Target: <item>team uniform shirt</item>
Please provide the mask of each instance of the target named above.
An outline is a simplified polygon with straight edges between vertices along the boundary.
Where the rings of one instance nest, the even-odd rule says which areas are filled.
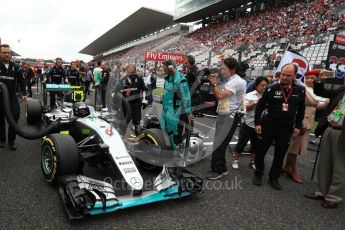
[[[255,116],[255,108],[249,111],[246,111],[246,106],[250,104],[257,103],[261,97],[262,95],[258,92],[255,90],[251,92],[244,95],[243,102],[245,114],[243,118],[244,121],[249,127],[254,128],[255,128],[254,118]]]
[[[121,78],[120,80],[120,84],[121,88],[120,91],[127,99],[130,103],[139,100],[141,100],[142,96],[142,92],[146,90],[145,85],[143,78],[135,74],[135,75],[126,76]]]
[[[26,84],[19,67],[12,62],[9,62],[9,64],[4,64],[1,60],[0,63],[0,82],[4,83],[7,87],[10,96],[12,96],[16,94],[16,89],[17,81],[22,91],[24,96],[26,95]]]
[[[263,94],[257,105],[255,112],[255,126],[260,125],[264,121],[277,125],[290,126],[296,125],[294,126],[300,129],[302,126],[302,122],[304,118],[305,104],[305,87],[301,85],[294,83],[289,90],[282,89],[279,82],[269,85]],[[268,110],[264,113],[263,115],[264,110]]]
[[[238,109],[242,102],[244,94],[245,94],[246,90],[246,81],[242,79],[239,75],[235,74],[229,78],[228,82],[225,83],[225,85],[219,87],[223,90],[227,90],[231,92],[233,94],[228,97],[224,98],[218,100],[218,105],[217,110],[218,114],[222,115],[226,115],[230,114],[234,110]]]
[[[74,86],[80,85],[80,81],[79,72],[77,69],[69,69],[66,71],[66,75],[69,83]]]
[[[55,66],[51,68],[50,67],[48,74],[47,73],[48,83],[57,84],[61,84],[65,82],[66,74],[63,68],[62,67],[58,68]]]

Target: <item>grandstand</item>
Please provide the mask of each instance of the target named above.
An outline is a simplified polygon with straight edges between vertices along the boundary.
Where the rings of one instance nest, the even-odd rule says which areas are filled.
[[[322,67],[326,61],[328,53],[329,43],[334,40],[334,34],[345,29],[345,22],[344,11],[337,10],[345,8],[344,0],[335,0],[331,2],[320,0],[310,0],[306,1],[296,0],[284,1],[280,0],[262,1],[253,1],[243,0],[239,1],[209,0],[198,1],[194,0],[176,0],[175,16],[145,8],[142,8],[96,40],[80,52],[93,55],[95,60],[131,62],[141,65],[143,61],[143,54],[145,50],[159,51],[190,54],[195,55],[198,66],[208,66],[217,65],[223,57],[231,56],[247,62],[251,68],[249,75],[254,76],[263,75],[277,66],[288,45],[306,57],[310,64],[316,67]],[[187,27],[180,22],[193,22],[201,28],[191,32],[191,27]],[[140,21],[140,30],[136,29]],[[131,32],[135,29],[136,33]]]
[[[191,29],[190,26],[174,23],[172,15],[148,8],[142,7],[134,13],[87,46],[79,52],[82,53],[94,56],[94,61],[98,60],[109,61],[113,66],[112,62],[120,59],[125,62],[139,63],[143,63],[143,52],[146,50],[157,50],[177,41],[184,33],[189,33]]]

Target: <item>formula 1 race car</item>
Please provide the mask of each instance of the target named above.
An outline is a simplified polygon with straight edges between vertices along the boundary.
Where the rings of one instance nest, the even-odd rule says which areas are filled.
[[[133,142],[124,141],[123,130],[127,129],[129,121],[130,108],[127,102],[120,96],[112,95],[114,101],[122,101],[125,108],[119,110],[108,108],[97,111],[92,107],[81,101],[77,102],[59,102],[57,108],[50,110],[45,109],[38,100],[32,99],[27,102],[27,123],[48,125],[57,121],[61,124],[57,130],[43,138],[40,160],[41,169],[46,182],[58,185],[60,198],[70,219],[78,219],[86,216],[112,212],[131,207],[161,201],[180,198],[201,191],[203,180],[186,170],[185,166],[195,163],[204,157],[206,152],[201,139],[195,136],[189,135],[189,140],[185,140],[183,147],[180,151],[172,151],[169,140],[159,128],[149,128],[145,126]],[[119,196],[113,185],[109,183],[82,175],[84,163],[102,165],[110,163],[114,169],[120,172],[130,189],[130,194]],[[154,190],[145,191],[143,178],[138,169],[137,163],[147,169],[160,169],[160,172],[154,181]],[[66,86],[47,85],[47,90],[73,91],[73,88]],[[126,110],[126,115],[120,112]]]

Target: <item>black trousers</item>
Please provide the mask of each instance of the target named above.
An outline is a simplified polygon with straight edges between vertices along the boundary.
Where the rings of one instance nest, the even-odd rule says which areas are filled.
[[[249,127],[247,124],[243,123],[242,123],[239,129],[239,138],[235,148],[235,152],[240,154],[243,151],[247,144],[249,139],[250,139],[251,143],[250,153],[255,153],[257,146],[256,144],[257,140],[257,136],[254,128]]]
[[[32,98],[32,83],[28,82],[26,82],[27,88],[27,92],[28,96]]]
[[[135,100],[137,101],[130,102],[130,104],[132,111],[132,115],[131,117],[132,123],[135,127],[135,132],[137,135],[137,129],[140,123],[141,117],[141,110],[142,104],[140,100]]]
[[[106,93],[107,87],[108,86],[104,85],[102,87],[102,103],[104,109],[106,106]]]
[[[84,82],[85,86],[85,90],[84,88],[85,94],[88,94],[89,96],[90,92],[90,86],[91,82],[90,81],[86,81]]]
[[[292,133],[293,129],[292,127],[279,125],[266,122],[262,124],[262,132],[258,139],[257,144],[257,148],[255,162],[256,169],[255,174],[260,177],[263,175],[265,166],[264,160],[267,152],[271,145],[273,140],[275,140],[275,146],[274,157],[271,168],[269,173],[269,177],[274,179],[279,178],[285,155],[288,148],[289,143]]]
[[[0,102],[0,142],[6,142],[6,130],[5,113],[3,105],[2,100]],[[11,103],[10,101],[11,106],[11,110],[13,117],[16,122],[19,120],[20,113],[20,109],[17,97],[16,95],[10,95],[10,97]],[[10,144],[14,144],[16,137],[16,133],[14,129],[9,125],[8,130],[8,143]]]
[[[61,98],[63,97],[63,93],[61,92],[51,92],[49,93],[50,99],[50,107],[53,108],[55,107],[56,98],[56,94],[59,98]]]

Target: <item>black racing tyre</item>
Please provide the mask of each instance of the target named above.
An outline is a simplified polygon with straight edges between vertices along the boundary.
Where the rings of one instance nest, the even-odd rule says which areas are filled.
[[[27,99],[26,115],[26,119],[28,124],[30,125],[34,125],[41,121],[42,115],[42,108],[41,103],[39,100],[35,99],[29,99],[28,101]]]
[[[50,184],[56,184],[58,178],[64,175],[73,174],[78,174],[81,169],[81,164],[77,145],[74,139],[69,135],[56,134],[52,134],[44,138],[42,145],[40,160],[41,169],[44,177],[46,181]]]
[[[169,140],[168,137],[164,137],[162,130],[154,128],[150,129],[148,129],[142,130],[140,134],[138,135],[139,139],[139,141],[150,143],[155,145],[160,146],[161,150],[173,150],[172,146],[168,143],[167,144],[166,139]],[[161,168],[161,167],[153,165],[152,165],[137,158],[138,165],[142,168],[149,171],[158,170],[162,169]]]

